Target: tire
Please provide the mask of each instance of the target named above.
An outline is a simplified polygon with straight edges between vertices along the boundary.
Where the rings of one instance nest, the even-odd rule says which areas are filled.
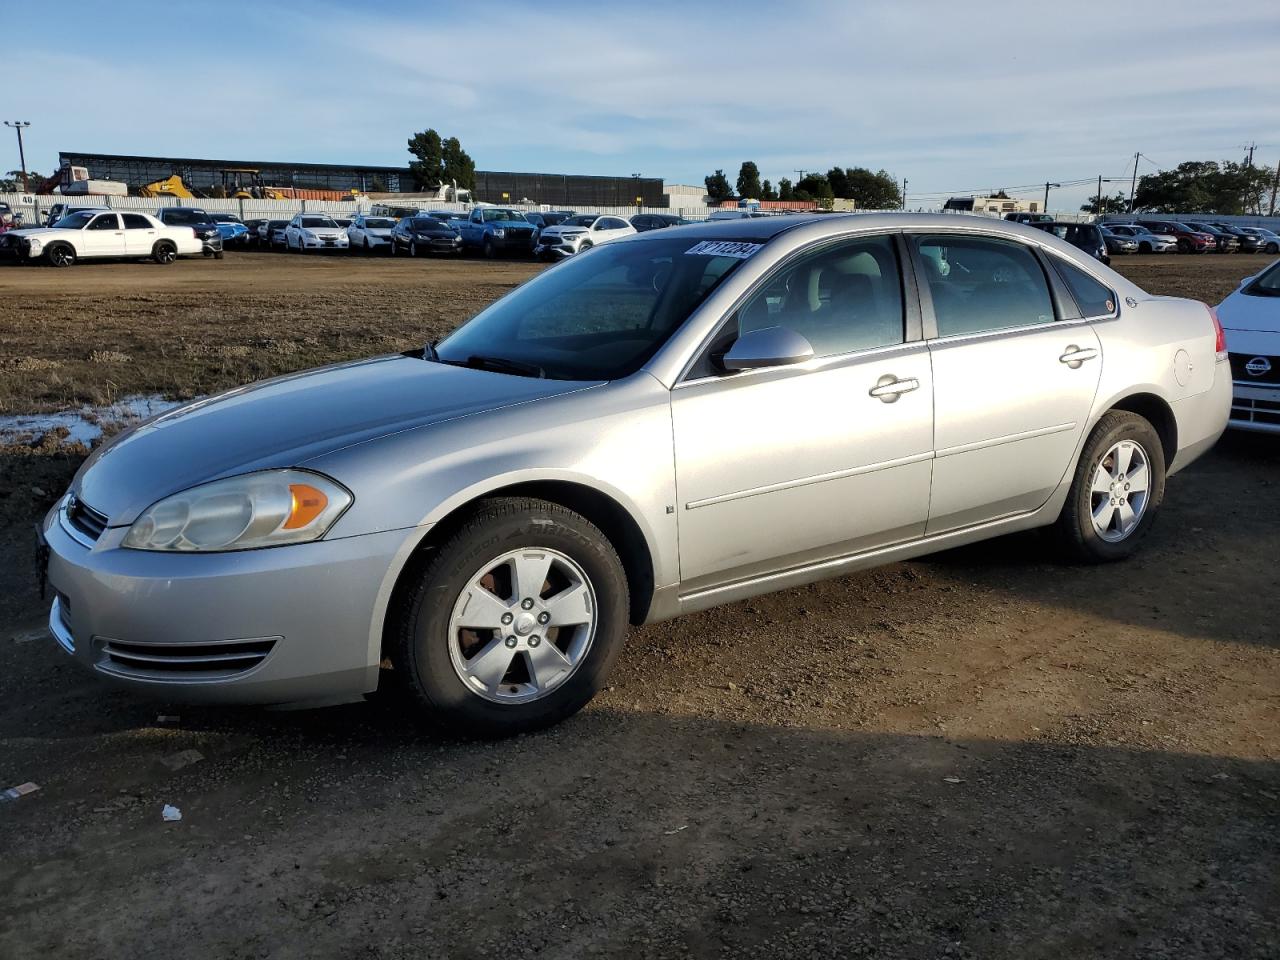
[[[486,238],[483,243],[483,253],[486,259],[495,259],[497,255],[497,250],[491,239]]]
[[[44,251],[45,260],[53,267],[64,268],[75,264],[77,256],[73,247],[66,243],[54,243]]]
[[[1179,239],[1177,242],[1177,249],[1179,253],[1188,253],[1192,252],[1191,246],[1190,242],[1184,239]]]
[[[1145,418],[1127,411],[1113,410],[1102,417],[1089,436],[1077,465],[1068,497],[1053,531],[1061,547],[1070,559],[1084,563],[1104,563],[1126,559],[1134,553],[1151,528],[1163,498],[1166,466],[1161,440],[1154,428]],[[1139,468],[1143,461],[1146,467],[1146,492],[1140,504],[1137,498]],[[1095,508],[1102,514],[1110,504],[1111,510],[1105,513],[1107,533],[1102,532],[1095,520]],[[1126,505],[1136,522],[1124,530]],[[1120,494],[1121,506],[1117,509],[1114,494]],[[1104,485],[1107,479],[1114,480],[1109,491]],[[1128,466],[1122,461],[1127,446]],[[1099,477],[1100,471],[1109,477]]]
[[[154,245],[152,253],[152,258],[157,264],[164,265],[169,265],[176,261],[177,257],[177,251],[176,246],[172,241],[166,240],[160,240]]]
[[[580,245],[578,251],[580,253],[590,249],[594,246],[593,242],[589,240],[584,240]]]
[[[1152,251],[1152,247],[1150,243],[1144,242],[1139,244],[1139,252],[1143,254],[1150,254]]]
[[[417,252],[416,242],[411,241],[409,247],[409,253],[410,257],[417,257],[418,253]]]
[[[399,254],[398,248],[398,244],[393,240],[391,244],[390,256],[395,257]]]
[[[367,257],[371,254],[371,246],[367,237],[364,240],[362,254]]]
[[[219,250],[214,252],[213,255],[214,259],[219,260],[224,259],[224,251]]]
[[[1274,243],[1274,242],[1268,244],[1265,249],[1265,253],[1272,254],[1280,253],[1280,244]]]
[[[601,531],[582,516],[558,504],[534,499],[504,498],[483,502],[429,558],[400,596],[389,650],[396,680],[418,704],[455,731],[469,736],[502,737],[535,730],[565,719],[583,707],[601,688],[620,654],[628,619],[628,583],[617,553]],[[595,600],[573,607],[576,614],[595,618],[591,623],[557,628],[540,618],[551,618],[552,600],[580,589]],[[521,599],[513,564],[498,563],[510,554],[529,558],[536,577],[540,562],[548,563],[535,596]],[[479,610],[478,619],[494,621],[492,628],[470,629],[462,625],[469,609]],[[468,665],[487,657],[491,667],[470,667],[479,673],[468,675]],[[575,567],[579,580],[564,575]],[[487,685],[478,674],[489,674]],[[483,601],[473,606],[477,592]]]

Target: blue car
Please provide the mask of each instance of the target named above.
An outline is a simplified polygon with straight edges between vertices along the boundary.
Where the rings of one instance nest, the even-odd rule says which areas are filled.
[[[249,231],[246,225],[234,214],[216,212],[209,215],[215,222],[222,239],[224,247],[235,246],[248,246],[250,238]]]

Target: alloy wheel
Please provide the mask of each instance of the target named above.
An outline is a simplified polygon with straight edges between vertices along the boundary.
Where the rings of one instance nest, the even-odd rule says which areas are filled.
[[[585,659],[595,638],[598,608],[595,590],[582,567],[567,555],[546,548],[528,547],[506,552],[483,566],[470,580],[455,602],[449,624],[449,655],[456,674],[468,690],[482,698],[500,704],[528,703],[545,697],[569,679]]]
[[[1090,508],[1094,530],[1102,540],[1112,543],[1123,541],[1138,527],[1146,510],[1151,482],[1151,473],[1148,455],[1141,445],[1131,440],[1120,440],[1106,451],[1095,467],[1090,490]]]

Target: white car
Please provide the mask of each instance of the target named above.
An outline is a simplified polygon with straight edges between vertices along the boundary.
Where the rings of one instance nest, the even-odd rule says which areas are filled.
[[[1165,234],[1157,234],[1145,227],[1134,224],[1110,223],[1104,223],[1102,227],[1114,234],[1134,241],[1137,246],[1137,252],[1145,254],[1154,253],[1177,252],[1177,237]]]
[[[167,226],[149,214],[103,210],[78,210],[48,227],[13,230],[0,235],[0,254],[26,261],[41,259],[56,267],[65,267],[85,258],[150,258],[161,264],[170,264],[180,256],[202,255],[203,244],[190,227]]]
[[[291,220],[285,231],[285,248],[305,253],[318,250],[346,250],[350,246],[346,230],[331,217],[323,214],[300,213]]]
[[[360,214],[354,217],[346,232],[351,250],[369,253],[389,250],[391,243],[390,236],[396,222],[393,218]]]
[[[544,228],[539,235],[534,252],[535,256],[548,257],[552,256],[567,257],[597,245],[624,237],[635,235],[638,231],[626,220],[620,217],[608,215],[584,214],[571,217],[554,226]]]
[[[1217,306],[1216,312],[1225,332],[1234,385],[1229,427],[1257,432],[1280,433],[1280,261],[1276,261],[1257,274],[1242,280],[1238,288]]]

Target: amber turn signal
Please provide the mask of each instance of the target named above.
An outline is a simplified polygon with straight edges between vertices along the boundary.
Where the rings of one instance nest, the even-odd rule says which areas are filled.
[[[328,504],[328,498],[321,490],[307,484],[295,483],[289,486],[292,499],[290,515],[283,525],[283,529],[290,530],[304,528],[319,516]]]

